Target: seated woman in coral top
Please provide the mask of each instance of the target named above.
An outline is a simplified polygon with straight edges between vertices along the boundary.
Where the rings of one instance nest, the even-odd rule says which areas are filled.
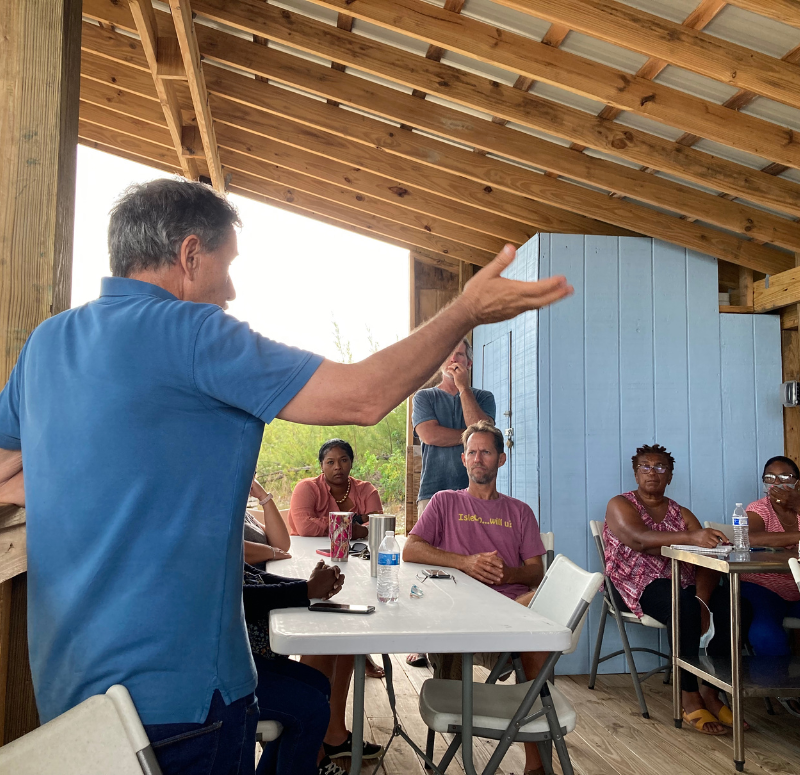
[[[800,538],[800,492],[797,488],[800,475],[797,465],[788,457],[776,456],[767,461],[762,477],[767,493],[765,497],[748,505],[750,544],[754,546],[786,547],[797,548]],[[758,656],[788,656],[791,652],[788,636],[782,625],[783,617],[800,617],[800,593],[790,574],[778,573],[743,574],[741,589],[742,597],[752,602],[754,617],[749,632],[749,642]]]
[[[323,443],[318,456],[322,472],[318,477],[304,479],[298,482],[292,494],[288,518],[288,524],[291,535],[308,536],[328,536],[329,511],[352,512],[363,518],[370,514],[383,512],[379,493],[371,483],[353,478],[350,473],[354,460],[353,446],[341,439],[332,439]],[[354,521],[352,529],[352,538],[365,538],[368,534],[367,527]]]

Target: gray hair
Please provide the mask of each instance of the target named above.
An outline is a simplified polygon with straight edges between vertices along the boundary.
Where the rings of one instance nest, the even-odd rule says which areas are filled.
[[[473,362],[473,348],[469,340],[465,337],[462,341],[465,346],[465,353],[468,361],[471,363]]]
[[[197,235],[204,250],[214,251],[227,239],[231,228],[242,224],[236,207],[221,194],[205,184],[181,179],[158,179],[128,187],[115,203],[111,211],[108,235],[108,246],[112,276],[127,277],[141,271],[166,267],[175,263],[182,243],[189,235]]]

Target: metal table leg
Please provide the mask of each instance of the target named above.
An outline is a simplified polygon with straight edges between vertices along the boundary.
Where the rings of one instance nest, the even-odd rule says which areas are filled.
[[[682,725],[681,678],[681,669],[678,663],[680,656],[680,595],[681,591],[680,580],[680,564],[678,560],[672,558],[671,563],[672,587],[672,639],[673,687],[673,714],[675,727],[680,729]]]
[[[738,573],[729,573],[730,585],[731,654],[731,700],[733,720],[733,753],[734,763],[737,771],[743,771],[745,762],[744,747],[744,733],[741,703],[741,633],[740,610],[740,577]]]
[[[462,657],[462,725],[461,729],[462,741],[462,762],[466,775],[477,775],[474,765],[473,756],[473,653],[464,653]]]
[[[363,749],[364,733],[365,685],[366,655],[355,655],[353,678],[354,683],[353,702],[352,747],[352,753],[350,775],[359,775],[361,769]]]

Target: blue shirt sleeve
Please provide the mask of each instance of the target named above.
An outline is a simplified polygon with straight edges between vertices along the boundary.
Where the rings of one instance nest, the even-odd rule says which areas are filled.
[[[435,412],[434,402],[428,389],[417,391],[413,398],[413,402],[412,423],[414,427],[423,422],[438,419]]]
[[[476,396],[478,404],[482,411],[492,418],[492,420],[496,422],[496,404],[495,399],[492,393],[488,391],[480,391],[480,393]]]
[[[302,388],[324,360],[321,356],[273,341],[251,330],[247,324],[239,321],[219,309],[208,315],[199,327],[192,360],[192,374],[195,385],[199,391],[224,403],[248,412],[267,423],[271,422]]]
[[[21,450],[20,409],[20,403],[21,385],[24,362],[25,346],[23,348],[6,385],[0,394],[0,448],[8,450]]]

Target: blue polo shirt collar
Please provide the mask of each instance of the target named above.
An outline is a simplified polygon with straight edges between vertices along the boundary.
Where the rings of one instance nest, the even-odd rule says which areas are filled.
[[[101,296],[125,296],[142,295],[153,296],[168,300],[178,300],[175,295],[163,288],[154,284],[129,278],[117,277],[105,277],[101,279]]]

